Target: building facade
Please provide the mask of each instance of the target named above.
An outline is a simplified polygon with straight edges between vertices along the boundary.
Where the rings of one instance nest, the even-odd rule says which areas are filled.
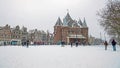
[[[18,25],[14,28],[11,28],[12,33],[11,36],[11,45],[20,45],[21,43],[21,35],[22,37],[21,31],[19,26]]]
[[[47,39],[47,33],[42,30],[38,30],[36,29],[34,30],[30,30],[29,33],[29,39],[32,43],[33,41],[33,44],[39,45],[44,44],[48,43],[47,42],[48,37]]]
[[[84,21],[82,22],[79,18],[79,21],[73,20],[68,12],[67,15],[64,17],[63,22],[61,21],[60,16],[58,19],[54,27],[54,43],[56,44],[60,44],[61,42],[65,42],[67,44],[78,42],[80,43],[78,44],[87,44],[88,42],[88,28],[84,17]]]
[[[30,30],[29,33],[29,39],[33,44],[40,45],[45,44],[50,45],[48,44],[53,44],[53,34],[48,31],[46,32],[42,30],[38,30],[36,29],[34,30]]]
[[[21,41],[23,46],[31,43],[29,43],[28,31],[27,33],[27,28],[23,26],[21,30]]]
[[[3,44],[6,45],[10,44],[12,31],[11,30],[10,26],[8,24],[2,27],[0,27],[0,44],[3,45]]]

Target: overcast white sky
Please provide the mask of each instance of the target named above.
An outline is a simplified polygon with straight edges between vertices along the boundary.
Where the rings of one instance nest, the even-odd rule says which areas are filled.
[[[91,34],[93,36],[100,38],[100,31],[103,36],[104,33],[102,27],[101,28],[97,20],[98,16],[96,16],[96,12],[100,9],[104,7],[106,3],[106,0],[0,0],[0,26],[4,26],[4,25],[8,24],[12,27],[15,27],[17,25],[24,26],[28,28],[28,30],[37,28],[37,29],[41,30],[45,30],[46,32],[47,28],[50,32],[53,32],[53,27],[55,24],[58,17],[61,17],[59,18],[63,19],[67,12],[67,9],[69,9],[69,12],[72,18],[78,20],[80,18],[82,21],[85,16],[86,20],[86,21],[89,28],[89,34]]]

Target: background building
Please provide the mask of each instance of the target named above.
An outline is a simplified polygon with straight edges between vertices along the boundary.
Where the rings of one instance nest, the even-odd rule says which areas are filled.
[[[12,34],[10,26],[8,24],[2,27],[0,27],[0,45],[4,45],[2,44],[6,45],[10,44],[11,38],[11,34]]]
[[[21,38],[22,34],[19,26],[14,27],[16,28],[11,28],[12,33],[11,36],[11,45],[20,45],[21,43]]]
[[[21,30],[21,39],[20,37],[22,45],[26,45],[29,44],[29,40],[28,35],[27,28],[23,26]]]
[[[10,26],[8,24],[4,26],[0,26],[0,45],[20,45],[24,43],[25,46],[26,44],[26,42],[29,41],[29,44],[43,45],[44,44],[53,44],[53,34],[51,33],[47,30],[47,32],[46,32],[42,30],[33,29],[35,30],[29,30],[29,32],[28,32],[26,27],[23,26],[21,29],[18,24],[16,27],[12,28],[10,28]]]
[[[49,33],[49,31],[46,32],[42,30],[38,30],[36,29],[34,30],[30,30],[29,33],[29,39],[32,43],[37,45],[48,44],[52,44],[53,42],[53,34]]]
[[[60,18],[59,16],[58,19],[54,27],[54,43],[56,44],[60,44],[61,42],[65,42],[67,44],[71,43],[72,41],[72,43],[79,42],[79,44],[87,44],[88,42],[88,28],[84,17],[84,21],[82,22],[79,18],[79,21],[73,20],[69,14],[68,12],[67,14],[63,20],[63,23]]]

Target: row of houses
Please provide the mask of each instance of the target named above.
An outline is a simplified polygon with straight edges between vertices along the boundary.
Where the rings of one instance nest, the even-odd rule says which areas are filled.
[[[27,40],[29,40],[29,44],[37,44],[35,45],[42,44],[52,44],[53,43],[52,39],[53,41],[53,34],[49,33],[49,31],[46,32],[42,30],[39,30],[35,29],[27,31],[27,28],[23,26],[21,29],[19,26],[17,26],[13,28],[9,27],[11,26],[7,24],[8,25],[2,26],[0,26],[0,45],[20,45],[23,43],[21,42],[25,42]],[[21,40],[25,40],[23,41]]]

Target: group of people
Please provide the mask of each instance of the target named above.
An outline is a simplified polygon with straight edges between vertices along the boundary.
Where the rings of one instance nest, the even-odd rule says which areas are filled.
[[[113,39],[111,43],[113,47],[113,51],[116,51],[116,44],[117,44],[115,40]],[[104,42],[105,48],[106,51],[107,49],[108,44],[107,41]]]
[[[75,43],[76,47],[78,47],[79,42],[77,40]],[[70,44],[72,48],[73,44],[73,43],[71,42]]]
[[[113,47],[113,51],[116,51],[116,46],[117,42],[113,39],[111,43]],[[107,49],[108,44],[106,40],[104,43],[105,47],[105,50],[107,50]],[[76,46],[77,48],[78,46],[78,41],[75,42]],[[73,43],[71,42],[70,44],[72,48],[73,44]]]
[[[28,41],[30,40],[26,40],[22,41],[22,46],[27,46],[28,47],[30,42]]]

